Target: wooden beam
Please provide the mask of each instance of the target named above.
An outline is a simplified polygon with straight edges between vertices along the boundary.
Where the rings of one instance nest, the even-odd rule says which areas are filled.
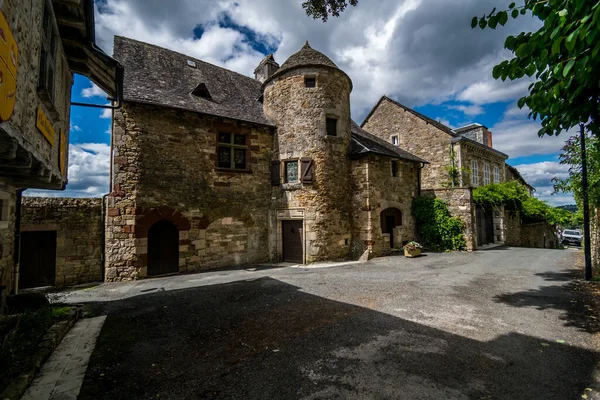
[[[64,16],[57,16],[57,22],[59,26],[61,25],[71,27],[78,29],[83,32],[85,31],[86,25],[84,20],[78,19],[70,17]]]

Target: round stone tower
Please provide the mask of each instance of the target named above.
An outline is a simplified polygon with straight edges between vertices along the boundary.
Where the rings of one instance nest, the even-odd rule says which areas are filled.
[[[350,161],[347,155],[351,138],[350,97],[352,83],[348,75],[341,70],[325,55],[311,48],[307,42],[302,49],[288,58],[281,67],[263,82],[263,101],[265,115],[277,125],[271,174],[273,189],[273,207],[271,231],[272,250],[283,261],[307,262],[348,258],[350,253],[352,210],[352,192],[350,182]]]

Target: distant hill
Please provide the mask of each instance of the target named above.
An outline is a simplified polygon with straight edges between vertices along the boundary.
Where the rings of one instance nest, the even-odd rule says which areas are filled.
[[[566,205],[558,206],[555,208],[562,209],[572,212],[577,212],[578,210],[578,209],[577,205],[573,204],[569,205]]]

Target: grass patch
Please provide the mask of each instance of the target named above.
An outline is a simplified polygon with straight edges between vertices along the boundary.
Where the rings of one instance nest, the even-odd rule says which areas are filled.
[[[0,392],[14,379],[29,369],[34,356],[38,350],[40,343],[50,327],[58,321],[66,319],[71,309],[68,307],[55,307],[47,306],[37,310],[28,311],[18,316],[16,327],[10,334],[0,338],[0,382]]]

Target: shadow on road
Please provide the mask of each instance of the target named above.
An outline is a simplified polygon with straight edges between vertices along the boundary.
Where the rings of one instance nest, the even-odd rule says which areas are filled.
[[[565,326],[572,326],[588,333],[600,333],[600,324],[592,307],[594,302],[585,291],[582,291],[581,283],[576,280],[581,277],[581,270],[573,269],[562,272],[550,272],[535,274],[550,282],[569,282],[568,284],[560,285],[543,286],[539,288],[513,293],[505,293],[494,297],[494,301],[507,304],[516,307],[534,307],[539,310],[554,309],[564,311],[562,318]]]
[[[578,398],[591,379],[597,353],[570,346],[553,343],[542,345],[540,339],[516,333],[501,336],[490,342],[480,342],[365,308],[330,300],[303,292],[296,287],[271,278],[261,278],[255,280],[146,294],[120,301],[90,304],[97,313],[109,313],[90,362],[79,399],[288,399],[303,398],[506,399],[539,398],[560,400]]]

